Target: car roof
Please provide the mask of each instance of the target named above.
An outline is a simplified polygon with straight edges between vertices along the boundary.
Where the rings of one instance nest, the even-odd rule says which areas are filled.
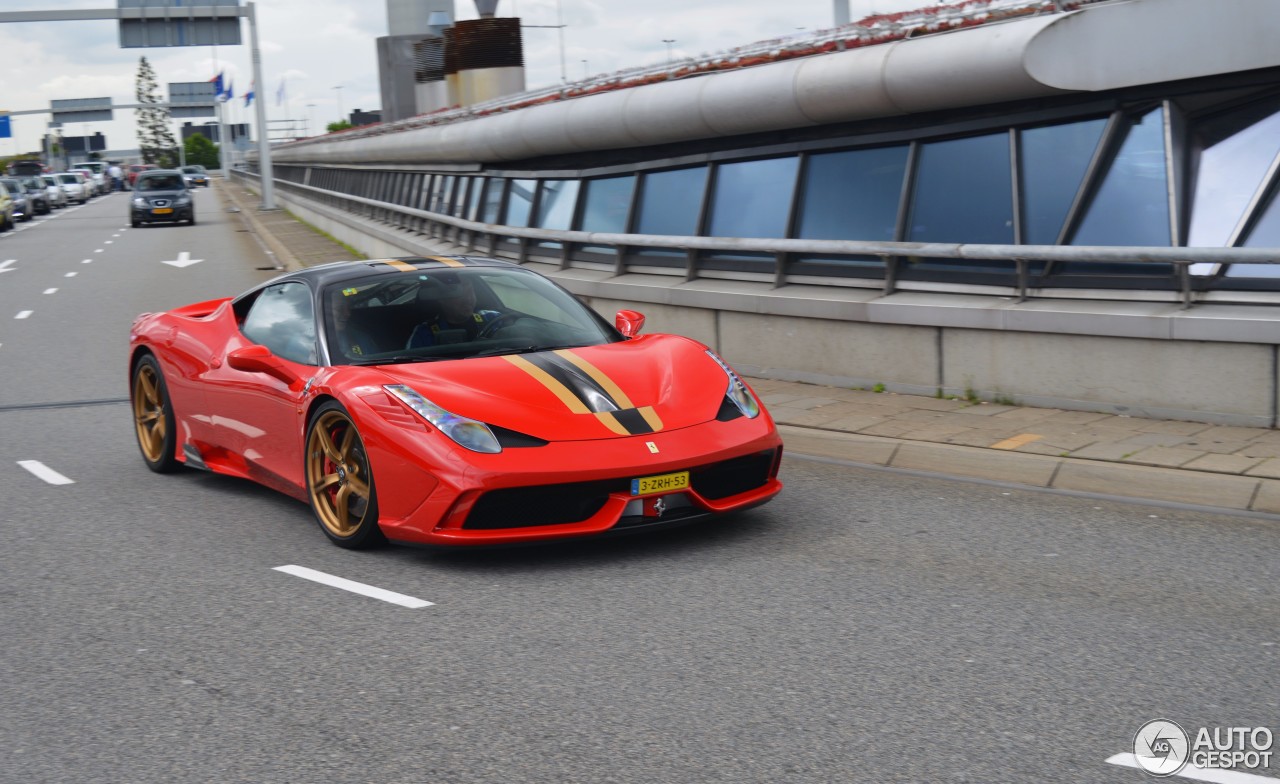
[[[292,280],[308,282],[317,288],[356,279],[365,279],[382,274],[393,276],[416,270],[426,271],[462,267],[483,267],[508,270],[534,275],[539,274],[515,263],[486,257],[456,255],[452,256],[408,257],[334,262],[315,266],[283,275],[268,281],[241,296],[247,296],[266,286]]]

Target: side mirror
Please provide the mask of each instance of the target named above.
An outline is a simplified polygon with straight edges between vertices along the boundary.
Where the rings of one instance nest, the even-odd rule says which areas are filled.
[[[617,312],[615,319],[615,326],[619,332],[629,339],[636,337],[643,327],[646,319],[642,313],[632,310],[621,310]]]
[[[296,375],[289,371],[282,361],[271,352],[266,346],[258,345],[250,345],[230,352],[227,356],[227,364],[232,368],[244,372],[263,373],[278,379],[292,387],[300,381]]]

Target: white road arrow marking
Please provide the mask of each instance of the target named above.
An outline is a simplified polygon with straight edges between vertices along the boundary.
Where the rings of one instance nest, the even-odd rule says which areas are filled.
[[[8,268],[13,264],[17,261],[14,259],[10,259],[0,263],[0,273],[11,271],[14,271]]]
[[[199,263],[204,259],[191,259],[189,252],[182,251],[178,255],[178,259],[164,261],[165,264],[181,268],[182,268]]]

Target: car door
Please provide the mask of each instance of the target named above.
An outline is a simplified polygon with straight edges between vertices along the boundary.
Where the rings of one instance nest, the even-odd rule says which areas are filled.
[[[296,495],[302,486],[303,412],[302,402],[307,380],[315,374],[318,352],[312,291],[304,282],[286,281],[263,288],[249,306],[236,333],[232,333],[207,375],[205,387],[212,423],[218,434],[218,442],[231,453],[229,459],[241,458],[250,477]],[[266,369],[242,369],[252,364]],[[270,350],[269,356],[257,346]]]

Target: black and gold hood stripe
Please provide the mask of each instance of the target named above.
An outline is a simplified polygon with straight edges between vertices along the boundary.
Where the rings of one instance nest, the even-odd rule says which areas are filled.
[[[581,357],[568,351],[561,350],[556,352],[525,355],[511,355],[504,358],[536,379],[561,400],[573,413],[594,415],[607,429],[618,435],[638,435],[657,432],[663,429],[662,421],[651,406],[636,407],[622,389],[602,371]]]

